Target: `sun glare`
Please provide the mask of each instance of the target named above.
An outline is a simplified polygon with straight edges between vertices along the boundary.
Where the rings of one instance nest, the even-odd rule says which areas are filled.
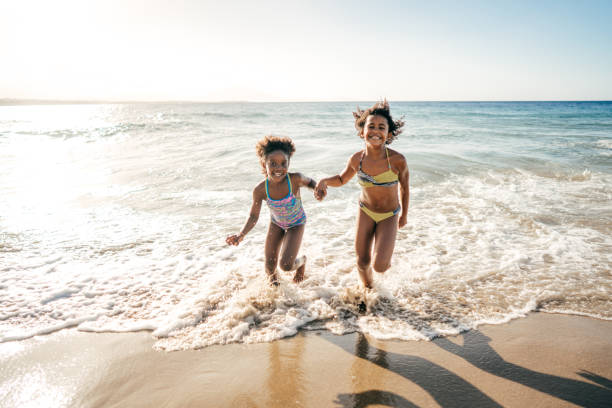
[[[55,106],[27,106],[5,107],[0,109],[0,119],[8,123],[8,117],[12,118],[8,137],[4,141],[3,151],[0,155],[3,163],[3,171],[0,178],[4,191],[8,192],[8,196],[3,197],[9,214],[3,214],[7,220],[25,225],[42,226],[60,222],[64,219],[70,218],[70,213],[81,197],[90,193],[97,186],[107,184],[108,173],[105,169],[97,166],[93,159],[100,148],[99,144],[89,142],[99,133],[96,129],[106,129],[113,125],[105,121],[103,109],[95,105],[59,105]]]

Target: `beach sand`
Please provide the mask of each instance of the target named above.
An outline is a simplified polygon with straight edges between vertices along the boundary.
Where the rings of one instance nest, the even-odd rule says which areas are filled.
[[[149,332],[117,334],[109,333],[96,334],[68,330],[23,341],[0,344],[0,407],[373,407],[377,406],[420,407],[485,407],[494,406],[519,407],[612,406],[612,322],[576,316],[531,313],[528,317],[502,325],[485,325],[455,337],[437,339],[431,342],[380,341],[356,333],[342,336],[319,331],[302,332],[292,338],[270,343],[214,346],[199,350],[163,352],[153,350],[154,340]]]

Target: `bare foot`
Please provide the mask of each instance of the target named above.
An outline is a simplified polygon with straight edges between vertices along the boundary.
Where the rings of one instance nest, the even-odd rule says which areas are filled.
[[[278,275],[275,270],[273,273],[269,274],[268,275],[268,276],[271,286],[276,287],[277,287],[281,284],[280,283],[278,279]]]
[[[306,259],[307,259],[305,255],[301,256],[296,262],[299,266],[298,266],[294,275],[293,280],[294,283],[298,283],[304,280],[305,271],[306,265]]]

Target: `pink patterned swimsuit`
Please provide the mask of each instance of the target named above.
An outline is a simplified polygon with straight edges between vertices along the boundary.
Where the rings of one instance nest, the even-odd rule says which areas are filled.
[[[266,202],[270,210],[271,218],[272,222],[281,228],[286,230],[306,223],[306,215],[302,206],[301,199],[297,197],[293,194],[289,174],[287,174],[287,177],[289,192],[287,196],[279,200],[275,200],[270,198],[268,186],[268,179],[266,179],[265,183],[267,198]]]

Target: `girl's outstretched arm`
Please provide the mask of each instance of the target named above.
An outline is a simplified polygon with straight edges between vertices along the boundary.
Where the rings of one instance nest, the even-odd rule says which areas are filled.
[[[319,180],[315,188],[314,195],[317,200],[321,200],[327,195],[327,186],[339,187],[347,183],[357,172],[361,152],[357,152],[349,159],[344,170],[339,174]]]
[[[409,203],[409,172],[407,163],[405,159],[402,155],[398,155],[402,158],[400,159],[396,159],[397,164],[397,168],[400,170],[398,175],[400,187],[400,196],[402,212],[398,221],[399,228],[405,226],[407,222],[407,215]]]
[[[239,234],[230,235],[226,239],[226,243],[229,245],[233,245],[237,246],[243,239],[246,234],[256,225],[260,212],[263,200],[265,199],[265,185],[262,181],[253,191],[253,199],[250,214],[244,226]]]

